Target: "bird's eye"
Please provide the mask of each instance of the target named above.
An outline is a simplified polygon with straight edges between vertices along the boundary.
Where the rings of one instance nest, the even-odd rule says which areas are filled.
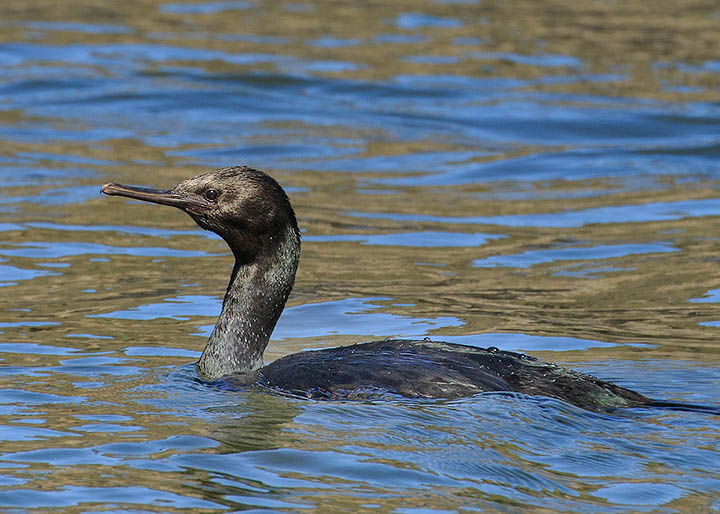
[[[206,189],[204,193],[204,197],[209,201],[216,201],[220,194],[218,190],[214,189]]]

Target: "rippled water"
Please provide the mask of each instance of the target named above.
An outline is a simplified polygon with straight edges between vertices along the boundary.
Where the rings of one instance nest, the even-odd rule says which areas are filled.
[[[108,181],[164,187],[214,167],[245,163],[268,171],[288,189],[304,232],[303,256],[295,289],[265,357],[268,361],[294,351],[390,336],[417,336],[528,352],[613,381],[655,398],[718,405],[720,394],[720,228],[720,71],[718,9],[711,3],[426,1],[383,3],[223,1],[213,2],[66,2],[6,0],[0,9],[0,509],[95,511],[202,511],[247,510],[346,512],[720,512],[720,440],[717,416],[655,409],[590,413],[555,400],[492,393],[457,401],[313,402],[254,392],[232,391],[198,382],[193,365],[213,325],[233,260],[221,240],[197,228],[180,212],[99,196],[99,185]]]

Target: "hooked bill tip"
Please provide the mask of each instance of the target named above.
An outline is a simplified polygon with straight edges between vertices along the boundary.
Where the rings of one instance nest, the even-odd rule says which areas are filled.
[[[107,183],[101,186],[101,193],[108,194],[108,195],[112,194],[116,184],[112,183]]]

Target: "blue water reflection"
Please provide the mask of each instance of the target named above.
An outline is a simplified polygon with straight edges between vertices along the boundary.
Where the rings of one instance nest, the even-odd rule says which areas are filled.
[[[502,267],[525,268],[538,264],[560,261],[575,260],[591,260],[617,258],[629,255],[676,252],[678,248],[673,248],[667,243],[649,244],[602,245],[586,247],[561,246],[557,248],[527,251],[517,255],[499,255],[473,261],[472,266],[477,267]]]
[[[305,236],[303,240],[314,242],[359,242],[364,245],[376,245],[422,247],[449,247],[460,246],[464,247],[481,246],[494,239],[500,239],[508,236],[495,234],[473,233],[461,233],[429,231],[421,232],[384,234],[348,234]]]
[[[218,12],[239,10],[241,11],[249,9],[253,7],[254,3],[238,0],[200,3],[168,3],[161,6],[159,11],[178,14],[205,14]]]
[[[71,242],[45,242],[38,241],[34,242],[18,243],[9,248],[0,247],[0,255],[33,258],[56,258],[83,255],[127,255],[151,257],[194,257],[220,255],[201,251],[181,250],[159,247],[122,247],[112,246],[95,243]]]
[[[199,295],[182,295],[177,297],[164,299],[162,303],[144,304],[124,310],[88,315],[88,317],[101,318],[109,318],[133,320],[148,320],[162,318],[168,318],[178,320],[188,320],[190,316],[213,316],[219,314],[222,303],[218,298]]]
[[[396,335],[404,337],[425,337],[433,330],[441,328],[462,326],[463,322],[457,318],[445,316],[433,318],[420,318],[375,311],[381,307],[373,302],[388,301],[388,298],[349,298],[351,299],[306,304],[288,308],[283,313],[273,333],[273,339],[281,340],[285,339],[323,337],[331,335],[355,335],[369,337],[383,337]],[[198,327],[201,331],[195,335],[209,336],[214,325]],[[211,315],[215,314],[219,311],[219,307]]]
[[[32,279],[53,274],[52,272],[43,270],[25,269],[7,265],[0,265],[0,287],[4,287],[8,286],[17,285],[19,281]]]
[[[42,30],[61,31],[76,32],[94,34],[126,34],[134,32],[131,28],[119,25],[109,24],[95,24],[72,22],[29,22],[24,24],[25,26],[33,29]]]
[[[422,27],[434,27],[449,28],[461,26],[460,20],[456,19],[433,16],[421,13],[403,13],[396,18],[394,22],[399,29],[410,30]]]
[[[677,220],[690,217],[720,216],[720,199],[716,198],[694,200],[600,207],[578,210],[571,210],[552,213],[541,213],[493,216],[443,216],[391,213],[353,212],[344,213],[350,216],[366,218],[386,219],[402,221],[447,223],[460,224],[483,224],[516,227],[520,226],[564,228],[579,227],[590,224],[627,223],[640,223],[652,221],[660,221]]]

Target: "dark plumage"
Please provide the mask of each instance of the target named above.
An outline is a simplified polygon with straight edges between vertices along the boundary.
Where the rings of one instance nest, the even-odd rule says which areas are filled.
[[[557,398],[587,409],[598,409],[650,405],[678,407],[653,401],[638,393],[575,371],[516,353],[427,340],[389,340],[357,344],[351,346],[291,354],[263,367],[262,355],[292,288],[300,254],[300,236],[294,212],[286,194],[276,181],[262,172],[245,167],[232,167],[218,170],[185,180],[171,190],[157,190],[112,184],[102,185],[102,192],[177,207],[189,214],[202,228],[216,232],[227,242],[236,260],[218,321],[197,365],[199,376],[208,381],[230,376],[247,383],[306,397],[336,399],[357,399],[384,393],[423,398],[455,398],[487,391],[509,391]]]
[[[271,363],[260,370],[258,380],[260,384],[301,396],[323,399],[360,399],[386,392],[413,398],[458,398],[489,391],[514,391],[528,394],[554,397],[593,410],[611,407],[630,407],[648,403],[649,399],[639,394],[593,377],[525,355],[491,348],[485,349],[431,340],[385,340],[329,349],[292,354]]]

